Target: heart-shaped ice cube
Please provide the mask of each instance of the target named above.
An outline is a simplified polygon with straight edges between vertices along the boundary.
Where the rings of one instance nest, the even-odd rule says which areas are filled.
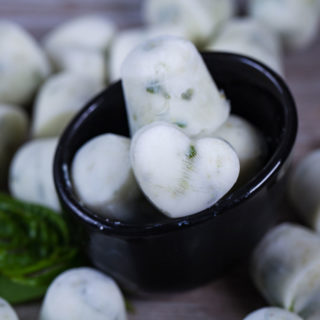
[[[133,170],[142,190],[152,203],[161,211],[168,216],[174,218],[189,215],[201,211],[211,206],[228,192],[237,180],[240,168],[237,154],[229,144],[217,138],[204,138],[197,140],[192,140],[179,129],[173,125],[162,122],[157,122],[141,128],[134,136],[131,147],[131,159]]]

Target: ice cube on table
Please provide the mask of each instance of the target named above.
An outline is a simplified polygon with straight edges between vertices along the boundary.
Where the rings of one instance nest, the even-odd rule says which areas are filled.
[[[310,227],[320,233],[320,148],[311,152],[304,157],[293,171],[289,179],[288,188],[288,192],[291,202],[297,210],[297,212],[303,221]]]
[[[61,72],[63,73],[56,74],[47,79],[39,91],[36,98],[34,106],[31,133],[33,137],[48,137],[59,136],[78,111],[96,94],[100,91],[103,87],[100,81],[96,81],[88,77],[69,72]]]
[[[280,36],[284,45],[288,49],[299,49],[309,45],[316,36],[318,30],[320,17],[319,2],[318,0],[312,0],[308,1],[304,0],[283,0],[279,1],[261,0],[249,0],[248,10],[250,15],[263,23]]]
[[[125,320],[127,319],[124,300],[121,292],[114,280],[101,272],[91,268],[81,267],[80,268],[70,269],[64,272],[54,279],[46,293],[41,309],[39,320],[103,320],[110,319]]]
[[[51,60],[53,64],[53,68],[58,72],[65,71],[73,73],[78,74],[82,77],[86,77],[96,82],[101,83],[101,85],[106,84],[108,81],[109,74],[107,60],[105,56],[102,52],[95,50],[85,48],[73,47],[63,47],[56,50],[51,50]]]
[[[8,176],[8,172],[10,164],[12,157],[19,146],[25,141],[27,137],[28,127],[29,122],[28,119],[27,114],[23,109],[16,106],[0,104],[0,187],[5,187],[7,182]]]
[[[148,25],[171,25],[178,26],[183,29],[188,39],[201,46],[217,31],[220,26],[234,14],[235,10],[235,0],[179,0],[146,0],[143,9],[144,18]]]
[[[304,309],[308,302],[312,297],[320,288],[320,236],[304,227],[290,223],[284,223],[275,227],[268,232],[256,248],[253,254],[251,272],[254,283],[261,293],[270,304],[279,306],[293,311],[297,313]]]
[[[44,46],[46,50],[50,55],[51,50],[55,50],[58,48],[72,47],[85,48],[104,52],[104,51],[108,50],[115,32],[115,27],[111,21],[99,15],[84,15],[68,21],[60,25],[45,36],[44,41]]]
[[[106,84],[109,74],[107,58],[111,43],[116,29],[113,23],[108,19],[99,15],[84,15],[68,21],[58,26],[45,36],[44,41],[44,48],[54,68],[58,71],[66,70],[90,76],[92,78],[101,80]]]
[[[231,19],[222,26],[220,31],[216,38],[215,38],[206,46],[206,50],[222,51],[240,54],[253,58],[265,64],[280,74],[283,74],[282,49],[279,37],[274,31],[257,20],[249,17],[241,18]]]
[[[12,196],[24,201],[41,204],[57,211],[61,210],[60,204],[58,198],[54,185],[53,176],[53,164],[55,151],[58,143],[58,138],[47,138],[45,139],[41,139],[31,140],[18,149],[10,165],[9,178],[9,188]]]
[[[33,37],[18,25],[5,20],[0,20],[0,103],[11,104],[22,106],[27,106],[31,101],[38,88],[50,72],[50,68],[49,63],[44,53]]]
[[[297,315],[284,309],[283,309],[276,307],[266,307],[255,311],[246,316],[243,320],[304,320],[301,318]]]
[[[17,315],[14,310],[8,302],[0,297],[0,319],[5,320],[19,320]]]

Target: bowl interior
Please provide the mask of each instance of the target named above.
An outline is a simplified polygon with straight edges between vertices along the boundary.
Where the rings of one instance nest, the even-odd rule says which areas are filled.
[[[287,158],[292,148],[296,136],[297,122],[294,102],[289,91],[282,79],[268,68],[253,60],[239,55],[222,53],[202,53],[203,57],[209,70],[220,89],[224,90],[227,97],[231,102],[231,112],[239,115],[247,119],[261,131],[267,143],[267,153],[265,164],[261,170],[246,183],[223,198],[211,207],[203,211],[187,217],[175,219],[162,219],[155,223],[128,223],[100,217],[87,208],[81,205],[73,191],[70,174],[72,160],[77,150],[88,140],[100,134],[110,132],[122,135],[129,136],[128,124],[122,90],[121,81],[112,85],[88,103],[69,125],[61,137],[56,154],[54,168],[54,178],[59,197],[65,209],[70,211],[83,221],[99,228],[108,229],[116,233],[162,231],[195,224],[218,215],[224,212],[251,197],[278,171]],[[143,210],[138,206],[136,210]],[[150,210],[151,206],[144,209]]]

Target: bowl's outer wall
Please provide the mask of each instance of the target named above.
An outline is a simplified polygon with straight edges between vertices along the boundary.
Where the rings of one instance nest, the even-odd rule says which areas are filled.
[[[70,184],[65,184],[62,180],[62,173],[69,175],[72,158],[79,147],[92,137],[107,132],[128,135],[128,127],[121,85],[117,83],[109,88],[107,93],[94,100],[90,108],[86,107],[67,129],[62,137],[55,160],[55,181],[59,196],[66,212],[70,213],[74,223],[81,221],[84,230],[83,247],[93,265],[113,276],[126,289],[137,292],[147,292],[180,290],[194,287],[220,276],[230,267],[250,253],[256,243],[277,220],[279,203],[283,197],[285,170],[292,144],[283,152],[282,169],[275,172],[270,180],[254,195],[230,208],[226,208],[223,213],[209,218],[202,222],[186,227],[178,228],[161,233],[120,235],[115,234],[107,228],[98,228],[83,221],[83,217],[79,217],[72,201],[76,201]],[[220,55],[213,56],[204,54],[204,58],[208,67],[219,87],[223,89],[232,104],[232,112],[242,115],[256,125],[266,138],[270,158],[282,137],[286,132],[285,126],[286,116],[282,91],[260,71],[255,67],[248,67],[248,63],[239,63],[240,58],[227,58]],[[295,136],[296,124],[293,116],[293,134]]]
[[[147,238],[141,237],[133,237],[129,239],[124,239],[96,232],[90,233],[90,240],[86,245],[86,251],[95,266],[111,275],[124,287],[129,291],[142,293],[189,289],[198,286],[222,275],[242,258],[247,256],[257,242],[265,232],[269,228],[274,224],[277,218],[277,210],[276,205],[282,192],[279,184],[274,184],[272,188],[267,187],[256,197],[225,214],[221,215],[202,224],[162,235]]]

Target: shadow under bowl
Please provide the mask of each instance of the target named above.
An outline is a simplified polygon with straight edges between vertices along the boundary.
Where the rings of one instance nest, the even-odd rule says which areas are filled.
[[[67,215],[71,220],[71,227],[81,227],[82,233],[83,249],[94,266],[109,274],[128,290],[140,293],[181,290],[196,287],[219,276],[240,260],[248,256],[255,245],[270,227],[275,224],[279,214],[277,209],[283,195],[285,177],[290,153],[294,144],[297,128],[297,117],[294,101],[286,85],[278,75],[262,64],[245,56],[223,53],[202,53],[204,60],[219,88],[223,90],[232,104],[232,112],[245,118],[255,125],[262,133],[267,144],[268,152],[264,165],[254,177],[206,210],[183,218],[162,220],[152,223],[127,223],[98,216],[80,203],[73,189],[70,174],[73,157],[78,149],[91,138],[107,132],[128,136],[129,132],[121,83],[116,82],[88,103],[69,125],[62,135],[56,152],[54,164],[54,179],[59,198]]]

